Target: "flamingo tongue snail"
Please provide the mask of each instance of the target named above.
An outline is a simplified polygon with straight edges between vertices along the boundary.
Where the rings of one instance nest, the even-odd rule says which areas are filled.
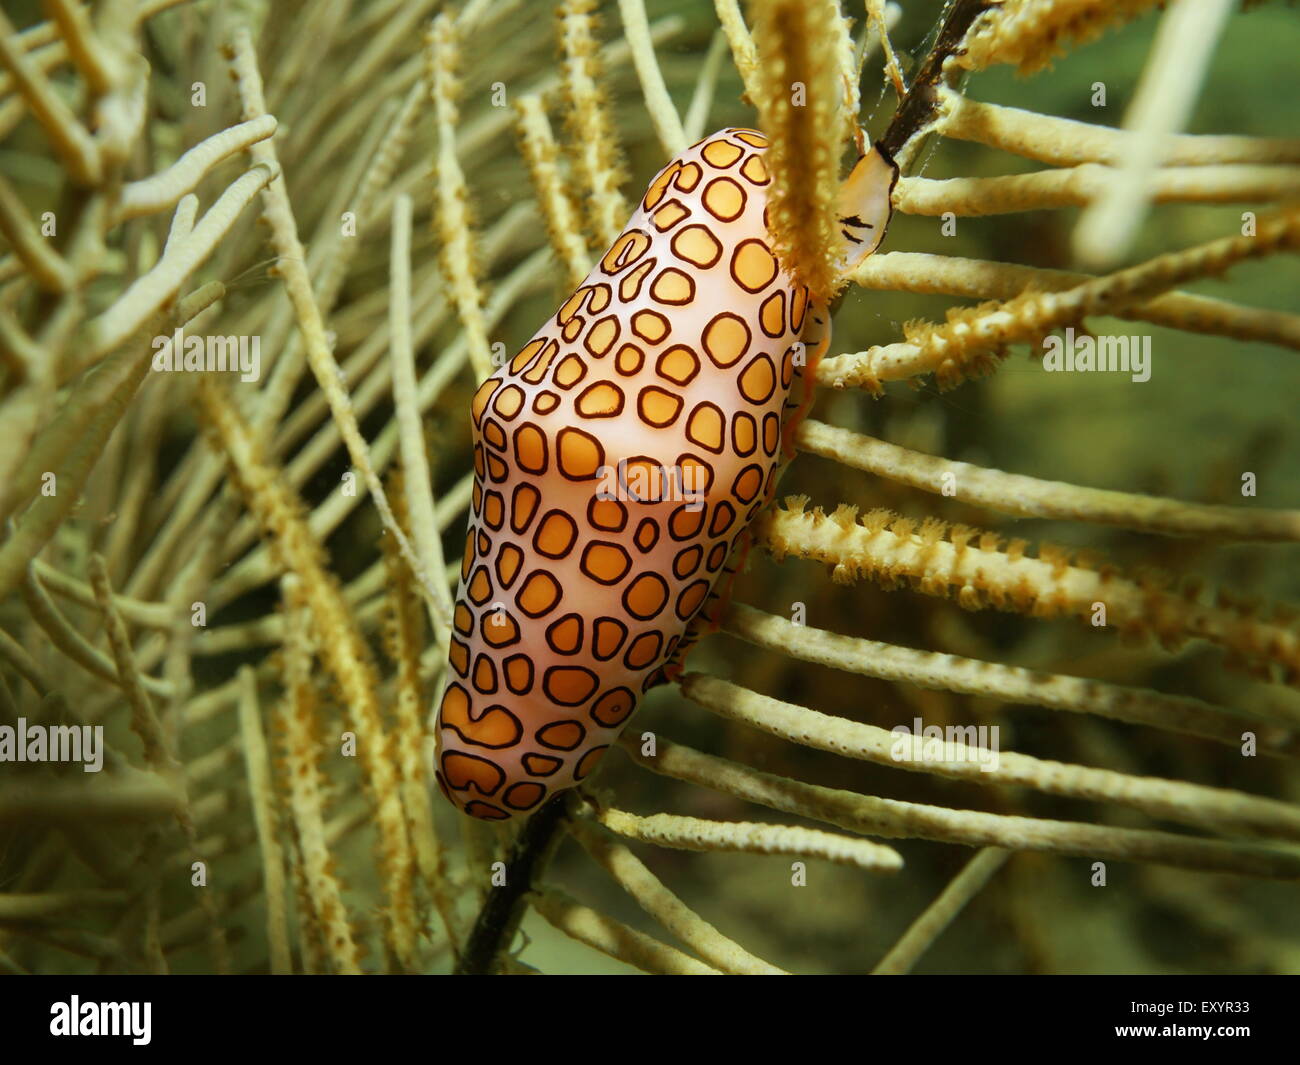
[[[483,383],[472,400],[475,482],[449,656],[451,669],[437,721],[437,780],[447,798],[470,816],[499,820],[526,813],[589,775],[649,688],[676,674],[686,648],[715,613],[729,559],[744,553],[749,523],[770,500],[795,424],[812,398],[812,369],[829,342],[829,312],[783,272],[772,252],[766,221],[766,138],[753,130],[731,128],[688,148],[656,175],[625,229],[576,291],[518,354]],[[850,268],[878,247],[887,225],[896,167],[878,147],[862,155],[843,187],[840,222]]]

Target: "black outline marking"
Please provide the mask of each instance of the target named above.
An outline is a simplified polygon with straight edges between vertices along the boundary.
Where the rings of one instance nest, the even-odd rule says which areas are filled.
[[[493,744],[472,738],[455,725],[447,721],[440,706],[438,722],[441,728],[455,734],[463,743],[488,750],[506,750],[517,746],[522,740],[525,734],[523,724],[519,717],[504,706],[497,704],[490,705],[475,717],[473,713],[473,701],[467,699],[469,709],[466,716],[471,724],[476,725],[482,723],[490,716],[496,716],[498,712],[507,716],[516,730],[515,735],[506,742]],[[448,688],[449,692],[459,684]]]
[[[621,544],[614,541],[602,540],[592,540],[583,547],[579,562],[580,571],[583,575],[596,582],[607,587],[611,587],[619,583],[631,568],[632,562],[631,556]],[[606,580],[596,575],[588,569],[587,559],[592,550],[598,547],[613,548],[620,553],[626,564],[617,577],[610,580]]]
[[[628,514],[626,506],[618,500],[606,500],[594,495],[589,501],[586,513],[588,524],[595,528],[606,532],[619,533],[627,526]],[[612,504],[620,509],[621,519],[618,525],[612,527],[602,524],[596,520],[595,513],[598,504]]]
[[[675,555],[672,566],[674,577],[680,581],[686,580],[698,571],[704,560],[704,551],[702,545],[694,544],[684,548]],[[680,570],[679,563],[683,556],[693,551],[698,553],[698,558],[684,574]]]
[[[578,612],[570,612],[563,615],[548,626],[545,632],[545,637],[548,648],[555,654],[568,657],[577,654],[582,650],[585,631],[584,617]],[[556,641],[553,632],[562,625],[573,621],[577,622],[577,636],[571,650],[563,650]]]
[[[662,630],[652,629],[639,635],[631,642],[623,656],[623,663],[628,669],[637,670],[648,668],[661,657],[664,645],[664,636]],[[641,642],[651,637],[656,640],[653,653],[641,664],[634,664],[631,660],[633,652]]]
[[[720,175],[710,180],[705,186],[700,198],[700,202],[709,215],[721,222],[726,223],[734,222],[743,215],[748,205],[748,195],[743,186],[728,175]],[[716,185],[720,185],[724,183],[729,184],[735,188],[740,194],[740,205],[735,214],[730,216],[721,215],[709,204],[709,191]]]
[[[616,417],[622,413],[625,405],[625,395],[623,389],[613,382],[604,379],[590,383],[575,400],[575,413],[582,419],[595,419]],[[612,410],[608,410],[597,413],[589,413],[582,410],[581,406],[584,398],[594,391],[603,388],[609,388],[614,390],[618,397],[616,407]]]
[[[466,598],[476,607],[480,607],[492,599],[494,590],[493,583],[486,564],[480,564],[474,570],[470,580],[466,585],[465,592]],[[483,575],[486,586],[486,590],[482,597],[477,597],[472,594],[472,587],[480,574]]]
[[[651,621],[662,613],[670,598],[670,591],[664,578],[657,573],[650,571],[646,571],[637,575],[628,585],[621,597],[624,608],[630,616],[642,621]],[[647,614],[634,610],[630,604],[630,597],[634,588],[641,582],[646,580],[658,581],[663,593],[661,604],[651,613]]]
[[[737,390],[742,399],[755,406],[763,406],[770,400],[775,392],[778,378],[778,370],[770,355],[764,352],[759,352],[749,361],[736,377],[736,384]],[[754,399],[745,389],[743,383],[747,375],[763,362],[770,369],[770,386],[760,398]]]
[[[471,789],[481,795],[488,796],[495,795],[506,782],[506,774],[504,768],[497,763],[489,759],[463,751],[444,751],[439,761],[440,766],[449,787],[452,791],[469,793]],[[500,778],[497,784],[491,790],[485,790],[476,782],[471,780],[459,787],[455,786],[451,778],[452,776],[447,767],[447,760],[452,757],[462,758],[474,762],[481,762],[496,771]]]
[[[494,561],[493,568],[496,574],[498,585],[502,591],[508,591],[518,578],[525,560],[524,553],[517,545],[509,544],[503,546],[502,550]],[[518,553],[518,562],[508,580],[502,570],[502,563],[508,551]]]
[[[689,263],[695,268],[708,270],[715,266],[720,260],[724,249],[722,244],[707,225],[700,223],[692,223],[675,232],[670,241],[670,249],[680,260]],[[677,246],[677,241],[690,232],[698,229],[711,241],[716,251],[712,258],[706,262],[701,262],[682,253]]]
[[[474,661],[473,674],[471,680],[475,693],[488,696],[495,695],[499,689],[499,680],[493,658],[487,654],[479,653]],[[489,672],[491,687],[484,687],[480,686],[479,676],[480,668],[485,665]]]
[[[596,436],[574,427],[566,426],[559,431],[556,444],[556,467],[566,480],[580,483],[586,481],[595,479],[605,460],[604,446]],[[588,474],[575,476],[566,471],[562,459],[566,434],[573,434],[584,438],[596,447],[596,459],[592,472]]]
[[[717,455],[722,455],[726,445],[726,417],[722,410],[717,404],[704,400],[697,404],[692,410],[687,420],[684,435],[688,441]],[[708,443],[692,435],[692,427],[695,419],[702,408],[708,408],[716,414],[719,427],[719,442],[715,448]]]
[[[540,493],[536,487],[527,483],[523,483],[516,486],[512,492],[510,504],[510,529],[517,535],[523,535],[531,525],[539,510],[541,499]],[[522,525],[518,524],[517,517],[522,509],[519,500],[521,493],[526,491],[532,494],[532,503],[529,508],[527,517]]]
[[[680,621],[687,622],[699,611],[707,599],[711,586],[711,581],[701,578],[688,585],[679,595],[674,605],[674,612]],[[687,613],[682,613],[682,602],[691,590],[702,585],[705,591],[700,597],[698,603]]]
[[[504,606],[494,610],[490,609],[484,612],[480,619],[479,630],[480,636],[489,646],[496,650],[512,646],[520,641],[521,637],[520,628],[517,621],[511,616],[508,610]],[[503,642],[495,642],[488,636],[487,631],[489,618],[499,612],[504,614],[514,628],[514,633],[513,637]],[[495,630],[506,627],[493,622],[492,626]]]
[[[592,626],[592,656],[599,661],[608,661],[616,657],[626,641],[629,634],[628,626],[620,620],[611,616],[603,615],[595,619]],[[600,635],[602,625],[610,625],[617,626],[620,634],[612,651],[607,654],[601,654],[600,649],[602,642]]]
[[[594,702],[588,713],[594,722],[601,728],[612,729],[620,728],[628,719],[636,709],[638,701],[635,693],[629,688],[625,686],[619,686],[607,690]],[[597,713],[598,709],[608,700],[625,692],[629,704],[627,709],[617,721],[611,724],[601,720]]]
[[[669,515],[668,524],[669,537],[675,542],[682,543],[694,539],[699,533],[703,527],[707,506],[695,506],[684,503],[679,506]],[[695,528],[686,534],[680,535],[675,531],[676,520],[679,514],[687,514],[699,520]]]
[[[659,344],[670,337],[672,331],[670,322],[666,316],[657,311],[647,308],[637,310],[632,316],[630,323],[630,329],[634,336],[648,344],[655,345]],[[638,321],[643,316],[651,316],[663,322],[663,331],[656,339],[640,331],[638,327]]]
[[[600,260],[599,267],[606,276],[615,277],[642,257],[653,241],[652,235],[641,229],[637,228],[625,230]],[[645,240],[645,246],[630,259],[626,257],[630,249],[636,245],[638,236]],[[611,262],[611,257],[620,243],[626,242]]]
[[[760,306],[758,317],[761,329],[764,335],[770,338],[779,338],[787,335],[786,322],[787,303],[786,290],[777,289],[773,294],[765,299]],[[779,318],[780,326],[776,332],[769,330],[765,323],[763,309],[773,300],[779,300],[780,304]]]
[[[747,505],[757,498],[762,489],[764,478],[762,466],[756,463],[752,463],[747,465],[738,472],[732,483],[731,490],[733,496],[742,503]],[[753,494],[745,497],[736,488],[742,478],[751,471],[758,473],[758,485]]]
[[[571,751],[578,749],[585,740],[587,733],[586,726],[580,721],[571,718],[551,722],[538,729],[535,734],[535,740],[548,750]],[[552,730],[567,726],[577,727],[580,736],[570,745],[553,744],[544,739],[544,734]]]
[[[746,293],[755,294],[762,292],[779,276],[780,270],[779,264],[771,249],[765,241],[759,238],[748,238],[737,243],[734,248],[729,263],[729,273],[733,281]],[[750,245],[758,245],[767,256],[772,265],[772,273],[768,278],[756,287],[752,287],[741,279],[737,270],[736,263],[743,250]]]
[[[588,370],[588,362],[575,352],[571,351],[566,353],[556,365],[551,377],[552,383],[557,387],[567,392],[580,383],[586,377]],[[560,371],[571,362],[576,363],[580,370],[572,381],[566,384],[559,380]]]
[[[589,760],[598,761],[603,757],[604,752],[608,750],[610,745],[600,745],[589,749],[582,755],[574,769],[574,780],[581,780],[588,776],[594,768],[594,764],[589,764]]]
[[[597,359],[604,358],[614,347],[621,335],[621,324],[616,314],[608,314],[593,323],[591,328],[583,339],[583,346],[591,357]],[[592,334],[606,322],[611,322],[614,328],[613,334],[608,344],[603,351],[599,352],[591,345]]]
[[[688,206],[679,199],[675,197],[659,204],[651,212],[651,220],[658,234],[666,233],[685,220],[691,217],[691,212]],[[681,211],[671,222],[661,225],[657,215],[661,213],[667,211],[670,207],[675,207]]]
[[[706,164],[712,169],[718,171],[729,169],[746,156],[746,149],[726,139],[726,133],[721,136],[714,136],[700,150],[700,156],[702,163]],[[715,146],[724,146],[735,150],[736,155],[730,162],[719,164],[710,159],[707,154],[708,150]]]
[[[617,372],[624,376],[634,376],[639,373],[645,361],[646,353],[640,346],[626,341],[619,349],[615,356],[615,364]],[[630,370],[625,370],[622,365],[622,354],[629,349],[637,352],[639,357],[635,367]]]
[[[701,367],[701,361],[697,353],[690,346],[683,344],[675,344],[662,352],[656,362],[655,371],[659,377],[679,387],[683,388],[690,384],[699,374]],[[675,352],[686,352],[691,358],[693,365],[692,371],[683,379],[672,377],[664,371],[663,366],[666,360]]]
[[[507,689],[513,694],[519,696],[525,695],[532,691],[535,675],[535,666],[530,656],[523,653],[518,653],[507,657],[502,664],[502,673]],[[526,684],[518,689],[513,685],[511,677],[511,663],[517,660],[522,660],[528,668]]]
[[[709,537],[717,537],[723,535],[736,521],[738,513],[735,507],[727,500],[720,500],[714,504],[713,514],[709,523]],[[718,518],[723,512],[723,507],[731,513],[725,525],[718,527]]]
[[[502,800],[506,805],[516,810],[528,810],[536,806],[546,797],[548,790],[545,786],[534,781],[516,781],[503,793]],[[539,793],[536,799],[531,802],[519,803],[512,801],[511,796],[516,790],[536,788]]]
[[[563,599],[563,590],[558,580],[549,571],[542,569],[535,569],[527,574],[514,598],[516,605],[525,616],[531,619],[535,619],[543,617],[555,609]],[[547,606],[536,612],[528,610],[523,604],[523,598],[534,578],[549,581],[556,593]]]
[[[589,700],[599,688],[600,678],[594,671],[584,666],[561,665],[547,667],[543,675],[541,689],[554,705],[569,708],[581,706]],[[584,674],[591,682],[590,687],[584,695],[573,701],[566,701],[557,697],[551,689],[552,675],[560,672]]]
[[[758,449],[760,442],[760,425],[751,413],[744,411],[737,411],[732,415],[731,426],[731,448],[738,456],[747,457],[752,454]],[[736,429],[737,422],[742,416],[748,419],[752,425],[751,433],[753,442],[748,450],[742,450],[739,444]]]
[[[656,429],[665,429],[673,425],[681,415],[684,404],[681,396],[655,385],[648,385],[641,388],[637,395],[637,413],[642,422]],[[646,395],[652,392],[658,393],[667,397],[675,402],[676,406],[673,414],[665,420],[657,421],[648,416],[645,409]]]
[[[555,775],[564,765],[564,760],[552,756],[530,751],[521,756],[521,764],[525,771],[531,775],[545,778]],[[531,768],[529,764],[530,760],[543,761],[549,763],[553,762],[554,766],[545,772]]]
[[[532,542],[533,549],[542,556],[553,560],[567,557],[571,551],[578,535],[577,524],[571,516],[564,511],[557,508],[553,508],[545,513],[538,523]],[[556,553],[552,553],[544,549],[538,544],[548,521],[554,514],[568,524],[572,533],[563,549]]]
[[[639,298],[641,291],[645,284],[647,278],[657,264],[657,257],[652,256],[634,268],[619,281],[619,292],[620,300],[624,303],[629,303]],[[634,290],[629,294],[627,290],[629,281],[635,281]]]
[[[715,367],[725,370],[729,370],[742,360],[750,352],[753,341],[753,334],[747,321],[741,316],[729,311],[721,311],[710,319],[701,330],[700,339],[700,346]],[[734,319],[742,325],[745,335],[745,343],[734,359],[726,363],[720,362],[711,351],[706,338],[717,323],[724,318]]]
[[[633,542],[639,551],[644,554],[652,550],[660,540],[661,532],[658,524],[653,518],[645,517],[639,524],[633,536]],[[649,527],[653,534],[648,545],[642,547],[641,538],[642,530]]]

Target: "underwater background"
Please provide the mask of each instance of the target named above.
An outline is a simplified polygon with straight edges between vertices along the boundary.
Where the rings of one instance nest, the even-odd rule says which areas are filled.
[[[0,543],[0,720],[101,725],[113,753],[104,772],[0,762],[0,966],[13,973],[450,971],[492,898],[517,830],[470,824],[432,788],[430,726],[444,663],[413,574],[386,527],[342,410],[408,535],[431,499],[444,565],[459,571],[472,464],[469,413],[481,346],[517,352],[569,294],[564,255],[603,255],[592,181],[611,180],[628,209],[668,158],[647,106],[638,12],[673,109],[700,133],[761,122],[733,53],[748,21],[756,40],[779,3],[312,0],[285,2],[94,3],[55,30],[40,3],[8,2],[0,29],[16,59],[0,96],[0,332],[5,536]],[[493,968],[551,973],[736,971],[1034,973],[1293,973],[1300,971],[1299,638],[1290,605],[1300,601],[1300,318],[1296,309],[1300,140],[1294,139],[1300,19],[1289,2],[1234,7],[1216,35],[1180,133],[1239,137],[1235,145],[1186,143],[1181,190],[1145,207],[1112,262],[1082,266],[1075,249],[1084,209],[1052,201],[1000,213],[965,210],[984,192],[921,183],[1042,172],[1051,164],[936,131],[910,153],[874,285],[849,283],[833,313],[832,357],[918,340],[904,326],[1021,292],[1021,274],[974,295],[907,283],[898,252],[1103,275],[1245,233],[1245,211],[1288,227],[1272,253],[1191,269],[1170,287],[1244,310],[1181,314],[1181,327],[1103,311],[1074,321],[1074,332],[1150,338],[1150,375],[1044,371],[1040,345],[1014,335],[974,372],[820,388],[811,418],[921,454],[1063,485],[1076,510],[1035,516],[919,488],[816,453],[796,457],[778,490],[824,510],[885,508],[903,540],[928,520],[997,534],[994,586],[967,601],[936,572],[807,546],[797,522],[761,532],[732,600],[827,633],[1039,672],[1019,698],[1008,675],[962,691],[945,665],[918,656],[910,680],[873,676],[870,648],[854,670],[801,659],[799,639],[743,640],[729,621],[692,651],[687,670],[852,724],[997,726],[1001,750],[1037,760],[1024,773],[963,777],[875,762],[786,737],[705,709],[673,683],[653,690],[554,838],[546,839],[537,892],[519,900]],[[1174,8],[1143,2],[1012,0],[961,88],[967,99],[1037,116],[1121,128]],[[842,2],[850,58],[862,57],[858,122],[881,137],[899,105],[868,11],[879,11],[909,85],[953,4]],[[190,317],[189,332],[260,338],[260,381],[150,371],[149,341]],[[421,496],[394,396],[393,247],[410,261],[409,343],[431,480]],[[689,783],[638,765],[644,734],[740,766],[734,779]],[[1125,624],[1095,625],[1065,584],[1095,570],[1131,581],[1138,607]],[[253,69],[275,126],[235,135],[193,174],[123,192],[206,140],[249,120]],[[1140,510],[1110,518],[1071,486],[1183,501],[1159,529]],[[1200,504],[1241,511],[1227,534],[1197,535]],[[1053,673],[1109,686],[1033,700]],[[954,221],[905,209],[924,194],[953,197]],[[518,127],[530,112],[554,139],[538,156]],[[1054,573],[1022,577],[1017,538]],[[543,201],[557,187],[572,225],[561,233]],[[49,212],[58,232],[33,246],[19,213],[37,227]],[[392,235],[403,195],[414,211],[405,246]],[[751,822],[793,827],[801,836],[727,830]],[[1060,580],[1061,609],[1024,582]],[[868,816],[843,794],[889,800]],[[822,837],[887,845],[896,859]],[[779,66],[759,48],[755,86]],[[844,58],[839,36],[821,50],[829,64]],[[742,784],[785,801],[745,801]],[[287,203],[300,245],[285,244]]]

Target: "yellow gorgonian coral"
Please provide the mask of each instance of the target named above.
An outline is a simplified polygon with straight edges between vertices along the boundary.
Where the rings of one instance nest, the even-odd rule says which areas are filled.
[[[1293,765],[1300,756],[1300,646],[1291,561],[1300,532],[1287,411],[1300,335],[1293,282],[1300,144],[1284,127],[1289,23],[1276,5],[1138,0],[955,0],[951,3],[566,0],[556,10],[515,0],[83,4],[6,5],[0,27],[0,801],[0,967],[8,972],[599,972],[746,973],[959,970],[1285,971],[1295,966],[1289,883],[1300,877]],[[456,625],[457,531],[490,504],[474,487],[471,397],[619,237],[635,197],[665,164],[717,129],[763,132],[773,246],[820,313],[844,294],[816,379],[816,418],[788,423],[790,504],[763,511],[748,564],[681,677],[659,689],[570,797],[504,827],[463,819],[432,793],[434,718]],[[1114,316],[1162,343],[1154,381],[1117,388],[1005,357],[1065,330],[1082,342]],[[900,166],[890,247],[849,268],[840,212],[849,143],[864,149],[869,127]],[[697,421],[697,437],[750,447],[747,422]],[[68,757],[9,759],[20,735]],[[1066,937],[1084,911],[1102,935]],[[1106,83],[1106,108],[1086,100],[1093,80]],[[1126,888],[1097,891],[1098,865]],[[999,65],[1034,78],[994,84]],[[650,401],[668,412],[688,385]]]

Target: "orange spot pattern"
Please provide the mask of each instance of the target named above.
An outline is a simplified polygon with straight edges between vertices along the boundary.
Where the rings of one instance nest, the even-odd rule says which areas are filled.
[[[452,674],[438,714],[437,778],[448,799],[474,817],[502,820],[531,810],[588,775],[632,715],[642,694],[678,667],[695,629],[720,594],[719,581],[752,519],[770,500],[781,455],[781,426],[800,401],[791,396],[806,367],[801,344],[808,295],[791,284],[772,253],[764,221],[768,174],[762,158],[768,142],[754,131],[727,129],[693,146],[657,174],[625,230],[573,295],[518,354],[480,387],[472,402],[476,479],[450,656]]]

